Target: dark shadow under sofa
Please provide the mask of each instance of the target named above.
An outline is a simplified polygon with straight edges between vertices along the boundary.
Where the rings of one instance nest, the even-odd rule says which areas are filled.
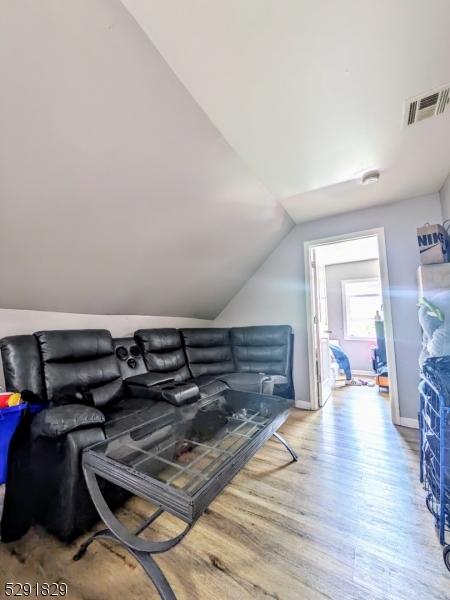
[[[34,334],[7,337],[0,342],[6,389],[10,391],[30,390],[48,406],[33,419],[30,454],[33,465],[33,518],[66,543],[89,529],[99,518],[90,499],[81,470],[81,454],[83,449],[152,418],[166,413],[185,403],[207,398],[228,388],[293,398],[292,371],[292,332],[290,326],[256,326],[237,328],[143,329],[136,331],[134,337],[113,339],[108,330],[73,330],[41,331]],[[60,398],[77,389],[89,389],[94,407],[82,406],[75,402],[57,407]],[[111,507],[118,507],[128,497],[125,492],[105,481],[101,487]]]

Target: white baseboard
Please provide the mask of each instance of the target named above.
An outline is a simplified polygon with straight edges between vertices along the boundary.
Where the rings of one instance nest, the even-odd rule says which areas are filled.
[[[418,421],[418,420],[414,418],[410,418],[400,417],[400,422],[399,424],[404,427],[414,428],[417,429],[419,428]]]
[[[375,373],[373,371],[357,370],[352,369],[352,374],[362,376],[370,376],[375,377]]]
[[[306,410],[311,410],[311,406],[310,402],[308,402],[300,400],[295,400],[295,407],[298,408]]]

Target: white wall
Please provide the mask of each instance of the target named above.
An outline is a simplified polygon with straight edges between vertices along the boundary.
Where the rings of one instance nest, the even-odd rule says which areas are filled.
[[[213,321],[193,318],[173,317],[129,315],[101,315],[68,313],[9,309],[0,309],[0,339],[6,336],[28,334],[41,330],[63,329],[98,328],[108,329],[114,337],[131,336],[135,330],[140,328],[163,327],[210,327]],[[0,385],[3,385],[3,369],[0,369]]]
[[[307,339],[305,293],[304,242],[341,234],[356,232],[382,226],[385,230],[388,265],[391,289],[391,300],[398,379],[400,411],[402,418],[417,418],[418,395],[417,391],[418,377],[417,363],[421,344],[420,331],[417,319],[417,289],[416,272],[419,260],[416,237],[416,228],[426,222],[441,222],[442,216],[439,194],[430,195],[381,206],[353,212],[298,225],[286,236],[266,261],[236,295],[215,321],[218,326],[258,324],[268,323],[279,324],[291,324],[295,334],[294,361],[294,379],[297,400],[309,401],[309,377],[307,353]]]
[[[188,92],[123,5],[112,0],[42,0],[36,3],[0,2],[0,57],[9,57],[0,61],[0,185],[1,207],[0,230],[0,306],[4,308],[100,314],[169,314],[210,319],[216,316],[294,224],[290,217],[232,149]]]
[[[449,174],[442,187],[440,191],[440,196],[443,216],[443,220],[450,219],[450,174]]]
[[[352,370],[372,371],[370,349],[375,341],[345,340],[344,333],[343,302],[342,293],[342,280],[359,279],[380,277],[379,270],[379,264],[377,259],[373,259],[356,262],[350,262],[326,266],[326,281],[328,316],[328,326],[331,331],[330,338],[337,339],[349,358]]]

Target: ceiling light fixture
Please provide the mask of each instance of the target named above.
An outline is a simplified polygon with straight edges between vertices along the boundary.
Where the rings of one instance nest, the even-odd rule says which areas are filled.
[[[362,176],[361,183],[365,185],[375,183],[379,181],[380,175],[379,171],[375,170],[371,170],[363,174]]]

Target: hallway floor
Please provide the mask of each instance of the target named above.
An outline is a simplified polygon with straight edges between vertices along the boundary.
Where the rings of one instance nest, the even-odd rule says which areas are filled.
[[[418,481],[418,431],[394,427],[390,421],[389,403],[372,388],[343,388],[318,412],[295,411],[281,431],[300,454],[299,463],[289,463],[289,454],[275,441],[270,441],[215,501],[180,545],[156,559],[165,572],[179,600],[248,600],[253,599],[308,600],[328,599],[339,600],[428,600],[450,599],[450,576],[444,565],[432,518],[425,507],[423,491]],[[66,547],[36,526],[21,542],[0,547],[0,598],[5,581],[63,581],[68,583],[68,600],[91,600],[157,598],[141,570],[121,547],[105,542],[94,542],[83,560],[74,564],[71,558],[78,544]],[[133,498],[119,513],[126,523],[136,525],[150,510],[143,501]],[[173,532],[177,526],[173,518],[168,517],[158,526],[157,533],[163,535]]]

